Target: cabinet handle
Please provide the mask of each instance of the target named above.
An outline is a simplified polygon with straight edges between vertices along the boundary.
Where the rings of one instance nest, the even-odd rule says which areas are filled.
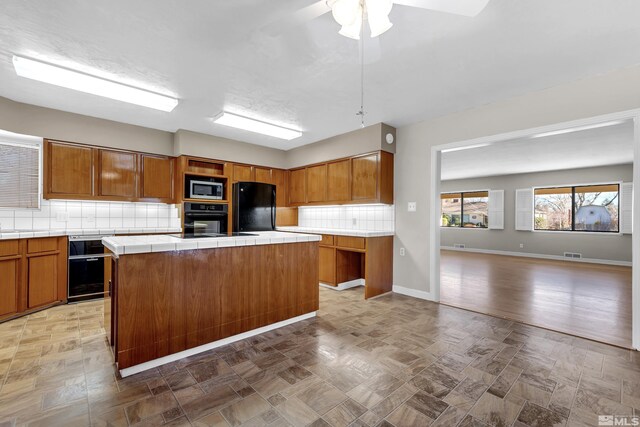
[[[101,258],[87,258],[86,261],[89,262],[93,261],[97,261]]]

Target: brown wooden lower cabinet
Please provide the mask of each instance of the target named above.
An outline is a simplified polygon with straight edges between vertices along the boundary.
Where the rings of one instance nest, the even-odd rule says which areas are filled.
[[[122,255],[113,263],[110,319],[105,318],[105,324],[111,324],[110,336],[115,346],[114,352],[119,370],[145,362],[318,310],[319,306],[318,269],[318,242],[301,242],[294,243]]]
[[[21,239],[0,241],[0,307],[0,321],[4,321],[67,301],[67,237],[47,237],[43,238]]]
[[[19,267],[19,259],[17,255],[15,258],[7,258],[0,260],[0,317],[16,314],[18,310],[18,289],[20,272]]]
[[[371,298],[391,291],[393,278],[393,237],[389,236],[368,238],[349,236],[322,235],[322,239],[320,243],[319,262],[320,282],[332,286],[337,286],[342,283],[363,278],[365,282],[365,299]]]

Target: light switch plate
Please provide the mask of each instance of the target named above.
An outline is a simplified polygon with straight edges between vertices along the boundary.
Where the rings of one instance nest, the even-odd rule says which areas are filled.
[[[417,203],[415,202],[408,202],[408,212],[416,212],[417,210]]]

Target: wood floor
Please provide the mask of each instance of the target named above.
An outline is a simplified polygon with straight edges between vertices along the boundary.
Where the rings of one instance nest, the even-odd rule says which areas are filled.
[[[227,427],[231,426],[398,427],[422,426],[443,427],[525,427],[598,425],[598,414],[634,415],[640,411],[640,359],[636,352],[402,295],[390,294],[365,301],[362,287],[339,292],[321,288],[319,316],[156,368],[122,379],[116,371],[102,325],[102,303],[91,302],[58,307],[0,324],[0,426],[82,427],[89,426],[166,426]]]
[[[443,250],[441,254],[441,302],[450,305],[550,329],[631,349],[631,328],[632,324],[631,301],[631,268],[605,265],[506,256]]]

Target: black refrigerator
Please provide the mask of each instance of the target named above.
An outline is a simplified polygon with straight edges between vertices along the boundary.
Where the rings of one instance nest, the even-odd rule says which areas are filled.
[[[276,224],[276,185],[254,182],[238,182],[233,185],[233,232],[268,231],[275,230]]]

